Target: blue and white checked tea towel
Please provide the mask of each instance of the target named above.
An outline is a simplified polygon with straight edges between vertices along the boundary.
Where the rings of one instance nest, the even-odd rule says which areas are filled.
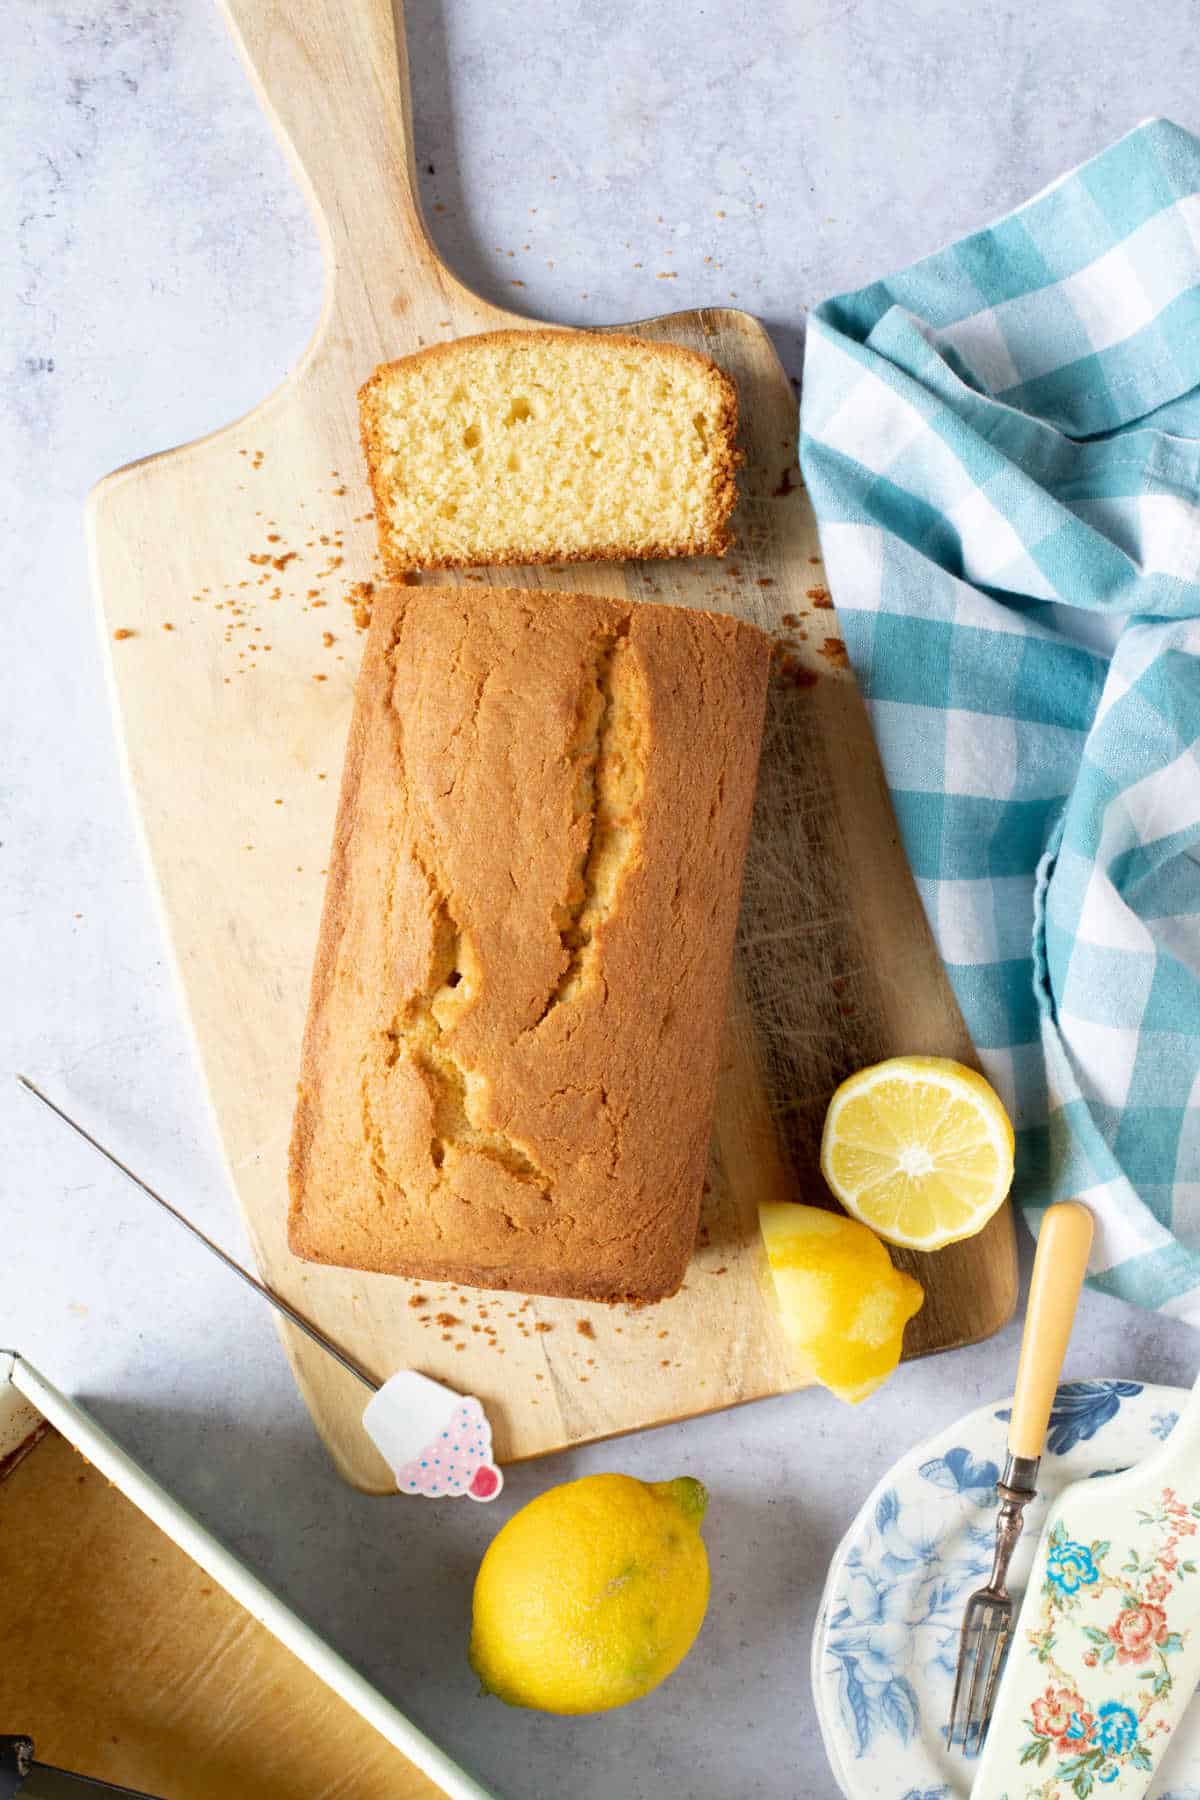
[[[1105,1291],[1200,1322],[1200,139],[1167,122],[1152,120],[1000,222],[893,277],[823,304],[810,320],[802,406],[802,465],[847,646],[870,711],[907,850],[937,941],[985,1069],[1012,1110],[1018,1130],[1017,1194],[1033,1220],[1052,1199],[1080,1195],[1098,1217],[1093,1279]]]

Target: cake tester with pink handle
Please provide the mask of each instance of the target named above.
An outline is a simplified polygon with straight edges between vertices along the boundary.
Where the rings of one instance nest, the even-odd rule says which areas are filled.
[[[479,1399],[461,1396],[416,1371],[400,1371],[380,1388],[364,1410],[363,1425],[395,1474],[400,1492],[435,1498],[466,1496],[479,1502],[495,1499],[502,1485],[502,1475],[491,1459],[491,1431]]]
[[[363,1415],[363,1426],[396,1476],[398,1491],[437,1499],[467,1497],[481,1502],[495,1499],[503,1487],[503,1475],[492,1459],[491,1428],[480,1400],[464,1395],[412,1370],[401,1370],[381,1385],[285,1300],[248,1271],[25,1076],[17,1074],[17,1082],[194,1237],[228,1269],[372,1392]]]

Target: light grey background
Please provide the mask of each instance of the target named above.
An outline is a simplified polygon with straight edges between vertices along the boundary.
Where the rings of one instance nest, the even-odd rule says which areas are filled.
[[[210,0],[6,0],[0,91],[0,403],[3,558],[0,562],[0,1341],[19,1348],[69,1391],[379,1683],[511,1800],[833,1796],[807,1686],[808,1635],[827,1559],[860,1499],[902,1449],[1012,1382],[1017,1334],[909,1368],[860,1413],[808,1393],[517,1470],[498,1509],[365,1500],[338,1484],[318,1447],[265,1311],[7,1083],[17,1066],[42,1078],[229,1245],[244,1250],[119,776],[87,584],[80,509],[90,483],[117,464],[207,432],[254,404],[298,357],[316,320],[321,281],[315,234]],[[1193,0],[1052,0],[1036,8],[984,0],[617,0],[414,0],[408,9],[418,145],[433,232],[447,261],[491,298],[563,322],[613,321],[732,298],[768,321],[795,376],[807,303],[911,259],[1004,210],[1153,111],[1200,127],[1200,46]],[[657,1697],[617,1715],[574,1723],[512,1713],[477,1698],[464,1658],[472,1571],[499,1518],[552,1480],[613,1466],[651,1478],[694,1470],[711,1486],[712,1611],[695,1652]],[[1190,1382],[1199,1348],[1188,1330],[1088,1296],[1068,1369]]]

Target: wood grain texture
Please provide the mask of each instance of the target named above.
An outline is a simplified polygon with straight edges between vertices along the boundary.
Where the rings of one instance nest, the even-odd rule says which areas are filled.
[[[415,203],[403,37],[385,0],[228,1],[231,23],[267,108],[295,158],[321,228],[328,277],[321,323],[307,354],[281,387],[242,421],[198,443],[119,471],[96,489],[89,512],[93,562],[127,767],[231,1171],[264,1277],[379,1376],[412,1365],[484,1400],[504,1461],[714,1409],[796,1386],[767,1290],[754,1216],[760,1198],[826,1199],[815,1157],[823,1112],[835,1082],[860,1065],[903,1050],[974,1058],[907,870],[864,708],[848,670],[819,559],[814,522],[795,467],[796,401],[763,328],[733,309],[682,313],[632,326],[642,335],[707,350],[739,383],[746,461],[734,523],[739,543],[726,559],[501,571],[461,577],[719,608],[759,622],[779,639],[701,1240],[683,1292],[643,1312],[452,1291],[301,1264],[285,1248],[286,1152],[310,969],[360,639],[348,598],[376,569],[370,500],[357,442],[356,389],[379,361],[464,333],[521,322],[469,293],[435,258]],[[897,1257],[926,1284],[927,1303],[907,1332],[908,1355],[977,1340],[1007,1320],[1017,1293],[1012,1225],[1007,1207],[980,1237],[931,1257]],[[345,1477],[371,1492],[391,1485],[360,1424],[361,1389],[316,1348],[285,1328],[287,1350],[318,1427]]]

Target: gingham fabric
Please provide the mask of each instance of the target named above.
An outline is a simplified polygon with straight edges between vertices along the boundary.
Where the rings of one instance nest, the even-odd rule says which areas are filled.
[[[997,224],[891,278],[823,304],[810,320],[802,402],[802,462],[845,641],[869,708],[912,870],[982,1064],[1012,1112],[1018,1131],[1017,1194],[1033,1224],[1050,1200],[1079,1195],[1096,1213],[1095,1285],[1200,1324],[1200,337],[1200,140],[1168,122],[1152,120]]]

